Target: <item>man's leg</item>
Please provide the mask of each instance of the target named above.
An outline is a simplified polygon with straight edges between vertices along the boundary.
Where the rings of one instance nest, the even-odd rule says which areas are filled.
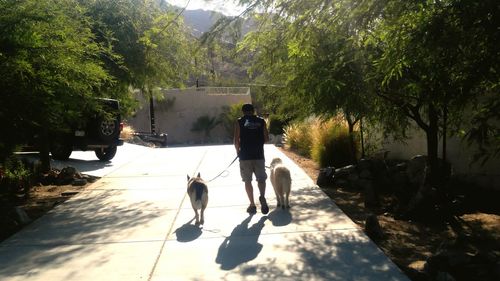
[[[260,194],[259,200],[261,205],[261,211],[263,214],[267,214],[269,212],[269,208],[267,204],[267,202],[265,198],[265,194],[266,184],[265,180],[263,181],[258,181],[258,186]]]
[[[244,160],[240,160],[240,173],[243,181],[245,185],[245,189],[249,200],[251,205],[247,208],[247,212],[250,214],[255,214],[256,212],[256,207],[255,205],[253,193],[252,178],[253,169],[250,161]]]
[[[269,208],[266,201],[265,197],[266,183],[267,176],[265,168],[265,163],[264,159],[260,159],[262,160],[255,160],[254,163],[254,169],[257,181],[260,194],[259,199],[261,206],[261,210],[263,214],[267,214],[269,212]]]
[[[266,183],[265,179],[264,181],[258,181],[258,186],[260,194],[260,196],[265,197]]]
[[[252,181],[248,181],[246,182],[245,183],[245,187],[249,201],[251,206],[255,206],[253,191]],[[259,184],[259,188],[260,190],[260,186]]]

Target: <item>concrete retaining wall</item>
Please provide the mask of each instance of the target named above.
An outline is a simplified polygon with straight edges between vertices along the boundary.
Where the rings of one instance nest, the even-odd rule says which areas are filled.
[[[225,143],[232,141],[232,133],[228,133],[222,125],[219,125],[210,132],[210,137],[205,139],[204,134],[190,131],[194,122],[200,117],[206,115],[210,117],[218,117],[223,111],[223,106],[229,106],[240,103],[252,103],[249,87],[203,87],[201,88],[196,88],[163,90],[164,100],[155,102],[154,110],[155,114],[156,133],[168,133],[168,145],[175,144]],[[138,96],[141,107],[132,118],[129,118],[128,122],[137,132],[150,132],[150,118],[149,101],[145,100],[143,96]]]

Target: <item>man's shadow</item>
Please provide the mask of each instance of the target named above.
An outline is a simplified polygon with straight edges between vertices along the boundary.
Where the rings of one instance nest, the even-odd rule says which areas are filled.
[[[258,239],[264,226],[264,222],[268,219],[266,216],[262,217],[258,222],[249,227],[249,223],[252,217],[251,215],[233,229],[230,236],[225,239],[219,247],[216,259],[216,263],[220,264],[220,268],[224,270],[231,270],[243,263],[247,262],[256,258],[262,249],[262,244],[258,243]]]

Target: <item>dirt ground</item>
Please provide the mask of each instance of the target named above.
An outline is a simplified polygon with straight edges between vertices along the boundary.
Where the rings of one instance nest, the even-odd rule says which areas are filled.
[[[39,184],[31,188],[31,191],[27,200],[20,198],[13,204],[25,211],[30,220],[35,220],[43,215],[52,209],[70,198],[90,185],[90,182],[82,186],[66,185],[43,185]],[[22,229],[23,225],[19,223],[13,209],[12,197],[7,198],[7,194],[0,194],[0,242],[4,240],[21,229]]]
[[[478,212],[462,215],[457,218],[458,223],[454,225],[448,224],[429,224],[395,219],[391,213],[383,210],[365,210],[362,195],[358,192],[346,190],[339,188],[328,188],[323,190],[353,221],[363,229],[366,218],[371,214],[376,214],[384,234],[384,238],[374,241],[402,270],[408,273],[410,268],[421,271],[425,261],[435,253],[444,243],[465,237],[464,243],[459,243],[459,250],[471,255],[483,251],[493,251],[496,257],[500,257],[500,217],[498,213],[492,214]],[[91,184],[91,182],[83,186],[61,185],[39,185],[32,188],[29,199],[20,205],[26,212],[29,217],[33,220],[41,216]],[[7,199],[0,197],[0,242],[19,230],[23,227],[14,220],[12,211],[5,211]],[[286,149],[280,149],[284,153],[305,171],[314,181],[317,177],[319,168],[315,162]],[[480,278],[475,278],[465,274],[454,280],[495,280],[488,276]],[[428,280],[420,279],[409,274],[411,280]],[[382,198],[389,201],[391,198]]]
[[[425,223],[395,219],[392,213],[381,210],[365,210],[363,196],[358,192],[337,188],[323,188],[324,192],[359,226],[364,230],[365,220],[369,215],[376,214],[385,237],[374,241],[394,263],[398,265],[413,280],[426,280],[414,272],[422,272],[426,260],[438,251],[443,245],[452,241],[463,241],[453,244],[454,250],[472,256],[482,252],[493,253],[498,268],[498,257],[500,257],[500,217],[498,213],[489,213],[477,212],[458,216],[456,224],[447,223]],[[317,179],[319,168],[315,162],[286,149],[280,149],[284,153],[305,171],[313,180]],[[478,276],[477,271],[475,273],[465,272],[456,276],[454,280],[499,280],[490,274],[491,270],[487,269],[486,276]],[[386,197],[381,200],[391,200]]]

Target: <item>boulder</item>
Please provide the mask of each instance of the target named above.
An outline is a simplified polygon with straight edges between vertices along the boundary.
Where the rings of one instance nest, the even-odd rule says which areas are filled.
[[[355,182],[360,178],[359,175],[355,172],[351,172],[353,173],[350,173],[347,177],[348,180],[351,184]]]
[[[447,272],[438,272],[435,278],[436,281],[455,281],[456,279],[451,275]]]
[[[380,206],[377,194],[371,181],[369,180],[359,180],[358,182],[362,188],[365,208],[369,208],[376,207]]]
[[[372,174],[370,170],[366,169],[362,170],[359,174],[359,177],[363,179],[370,179],[372,178]]]
[[[425,181],[426,174],[427,170],[427,156],[417,155],[412,158],[408,163],[406,171],[407,176],[410,183],[411,184],[416,187],[420,187]]]
[[[321,187],[326,186],[332,186],[334,183],[334,176],[335,168],[333,167],[328,167],[320,169],[317,180],[317,185]]]
[[[366,170],[372,169],[371,168],[371,160],[367,159],[360,159],[358,162],[357,167],[359,171]]]
[[[78,179],[74,179],[72,183],[73,186],[83,186],[87,184],[87,180],[82,178],[80,179],[76,178]]]
[[[356,168],[357,167],[353,165],[349,165],[344,167],[336,169],[335,172],[334,176],[339,178],[344,177],[346,177],[352,173],[355,172]]]
[[[18,206],[14,208],[15,217],[16,221],[22,225],[26,225],[30,223],[32,220],[27,214],[23,208],[19,206]]]

